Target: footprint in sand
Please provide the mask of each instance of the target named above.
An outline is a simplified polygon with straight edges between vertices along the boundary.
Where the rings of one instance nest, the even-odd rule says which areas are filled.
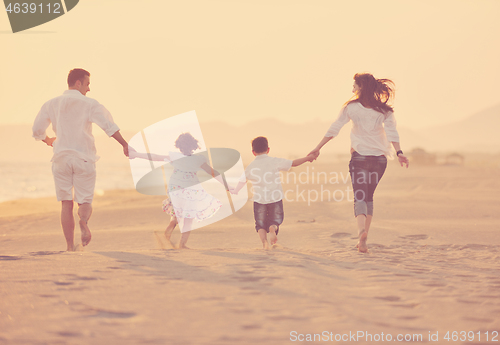
[[[490,246],[486,245],[476,244],[468,244],[460,248],[460,250],[467,249],[478,250],[485,251],[490,249]]]
[[[257,325],[253,324],[255,325],[243,325],[240,327],[244,330],[252,330],[261,329],[262,327],[261,325]]]
[[[425,282],[427,283],[423,283],[420,285],[431,287],[444,287],[448,285],[447,283],[441,282]]]
[[[306,220],[297,220],[297,223],[313,223],[317,220],[313,219],[310,219]]]
[[[346,232],[337,232],[329,236],[333,239],[330,241],[334,243],[338,240],[342,238],[346,238],[349,237],[352,239],[357,239],[357,237],[352,237],[352,235],[350,233]]]
[[[0,256],[0,260],[18,260],[22,259],[22,257],[14,256],[2,256],[4,255]]]
[[[29,255],[33,256],[50,255],[54,255],[58,254],[67,253],[66,251],[39,251],[37,252],[30,252]]]
[[[414,240],[424,240],[429,238],[428,235],[424,234],[415,234],[417,235],[413,235],[399,236],[399,237],[403,239]]]
[[[89,316],[89,317],[104,318],[121,318],[119,319],[130,318],[136,316],[136,313],[130,312],[118,312],[103,310],[97,309],[95,310],[95,314]]]
[[[406,303],[401,304],[394,304],[391,306],[395,307],[411,309],[415,308],[421,304],[418,303]]]
[[[378,299],[391,302],[395,302],[401,300],[401,298],[397,296],[377,296],[374,298]]]
[[[56,334],[63,337],[81,337],[82,335],[81,333],[73,332],[56,332],[58,333],[54,333]]]

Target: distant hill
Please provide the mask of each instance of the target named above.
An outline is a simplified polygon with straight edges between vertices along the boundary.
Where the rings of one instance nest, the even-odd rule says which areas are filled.
[[[324,121],[311,121],[301,124],[287,124],[274,119],[254,121],[242,126],[235,126],[221,122],[206,122],[200,124],[204,137],[205,143],[210,147],[229,147],[238,150],[247,164],[253,157],[250,142],[255,136],[268,136],[272,155],[290,158],[306,155],[323,137],[331,123]],[[477,113],[463,120],[445,125],[430,127],[416,131],[402,127],[398,128],[403,149],[407,151],[417,147],[430,151],[444,152],[448,151],[500,153],[500,137],[497,132],[500,127],[500,104],[494,107]],[[0,136],[4,144],[0,154],[0,161],[4,162],[27,161],[49,161],[52,155],[52,149],[34,140],[31,136],[31,125],[1,125],[0,130]],[[121,147],[112,139],[103,134],[99,128],[95,128],[94,132],[98,154],[108,162],[124,163]],[[324,158],[335,159],[340,155],[348,154],[350,146],[349,141],[350,124],[347,124],[338,136],[321,151]],[[128,140],[136,133],[132,131],[122,131],[122,135]]]
[[[421,146],[427,146],[434,151],[472,151],[492,153],[496,153],[500,152],[500,137],[499,133],[500,125],[500,104],[477,113],[463,120],[444,125],[430,127],[417,131],[421,137],[425,138],[426,144]]]

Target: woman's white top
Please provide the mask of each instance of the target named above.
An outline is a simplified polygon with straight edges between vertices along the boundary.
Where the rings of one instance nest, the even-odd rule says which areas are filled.
[[[352,148],[361,155],[376,156],[384,155],[389,158],[393,158],[393,152],[390,142],[399,142],[399,135],[396,128],[396,122],[393,111],[386,115],[373,109],[366,108],[359,102],[353,102],[342,108],[336,121],[332,124],[324,137],[336,137],[340,131],[342,127],[350,121],[352,121],[352,128],[350,136]]]

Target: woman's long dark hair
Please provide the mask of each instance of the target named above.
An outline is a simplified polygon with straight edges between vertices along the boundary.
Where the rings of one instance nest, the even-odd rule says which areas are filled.
[[[389,112],[393,112],[393,108],[387,103],[394,98],[394,83],[388,79],[376,79],[372,74],[366,73],[358,73],[353,77],[360,90],[356,99],[348,101],[347,104],[358,102],[366,108],[371,108],[387,116]]]

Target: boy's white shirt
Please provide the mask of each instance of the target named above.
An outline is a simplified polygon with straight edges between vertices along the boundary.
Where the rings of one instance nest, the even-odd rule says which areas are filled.
[[[241,182],[249,181],[252,182],[253,190],[253,201],[262,204],[268,204],[277,202],[283,199],[283,189],[281,183],[281,179],[279,171],[288,171],[292,166],[292,160],[274,157],[270,157],[266,154],[260,154],[247,167],[244,174],[240,179]]]

